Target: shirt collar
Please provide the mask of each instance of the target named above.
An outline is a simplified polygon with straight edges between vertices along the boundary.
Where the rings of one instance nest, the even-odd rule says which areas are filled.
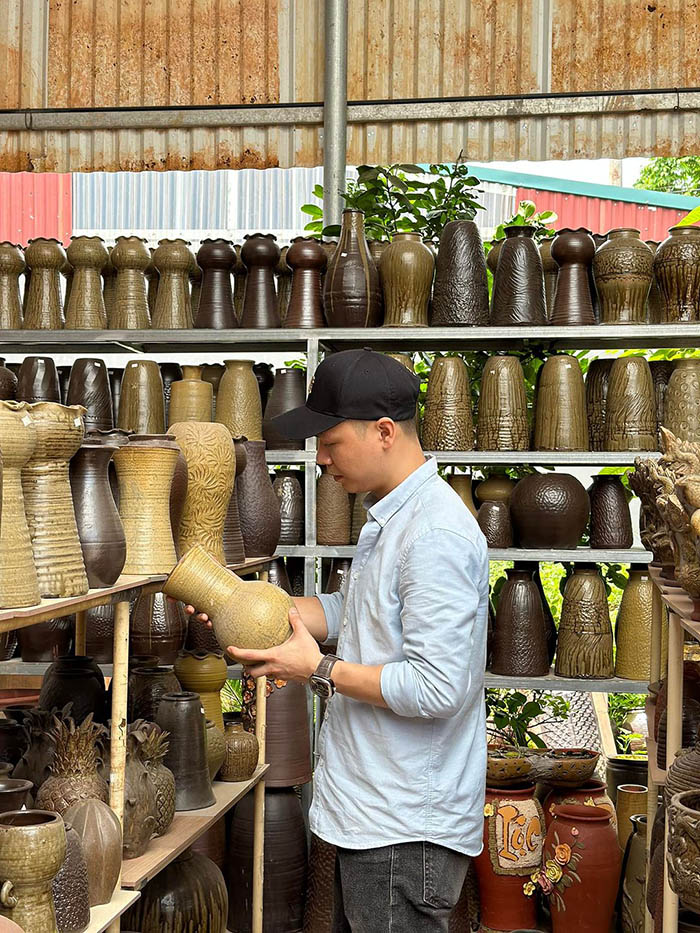
[[[383,527],[395,513],[403,507],[427,481],[437,474],[437,462],[434,457],[426,458],[425,463],[412,472],[408,477],[381,499],[377,500],[372,493],[365,498],[364,503],[369,515]]]

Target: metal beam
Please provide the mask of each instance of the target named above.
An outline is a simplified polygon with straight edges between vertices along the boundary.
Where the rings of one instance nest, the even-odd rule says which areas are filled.
[[[342,195],[345,189],[347,138],[347,0],[325,0],[325,54],[323,132],[324,170],[324,224],[336,224],[340,222],[343,205]]]

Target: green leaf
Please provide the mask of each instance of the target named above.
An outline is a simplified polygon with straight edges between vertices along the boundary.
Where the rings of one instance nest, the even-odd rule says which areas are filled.
[[[676,226],[689,226],[700,222],[700,205],[690,211],[685,217],[678,221],[676,221]]]
[[[340,236],[341,226],[339,225],[328,225],[323,227],[322,234],[325,237],[331,238]]]
[[[425,174],[425,170],[419,166],[414,164],[397,164],[393,167],[397,170],[410,174],[414,174],[419,175]]]
[[[313,189],[313,195],[319,199],[323,200],[324,194],[324,190],[322,184],[316,184]]]
[[[557,214],[550,210],[539,212],[538,217],[539,221],[544,222],[551,220],[557,220]]]
[[[316,205],[310,204],[306,204],[301,206],[301,211],[310,216],[319,219],[323,217],[323,213],[322,208]]]

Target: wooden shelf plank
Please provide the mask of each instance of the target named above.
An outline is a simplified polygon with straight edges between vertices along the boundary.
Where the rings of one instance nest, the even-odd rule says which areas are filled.
[[[140,891],[135,891],[118,889],[114,893],[112,900],[108,903],[91,908],[89,925],[85,933],[101,933],[107,929],[116,918],[120,917],[140,896]]]
[[[649,772],[654,783],[658,786],[663,786],[666,782],[667,771],[659,767],[657,763],[657,752],[658,748],[657,743],[653,736],[653,732],[655,713],[655,702],[651,697],[647,697],[645,706],[648,730],[647,743],[647,753],[649,765]]]
[[[601,679],[587,679],[558,677],[553,670],[548,674],[541,677],[516,677],[492,674],[486,671],[485,678],[485,686],[489,688],[512,689],[545,689],[549,691],[581,692],[586,693],[634,693],[647,695],[648,689],[648,681],[634,681],[621,678]]]
[[[636,451],[614,452],[588,451],[564,451],[560,452],[542,451],[493,451],[471,450],[447,451],[426,451],[426,456],[434,457],[438,463],[445,465],[535,465],[539,464],[551,466],[626,466],[632,468],[635,458],[640,455],[651,459],[658,459],[662,454],[658,451]],[[314,463],[316,458],[316,450],[267,450],[265,461],[269,464],[295,464]]]
[[[489,549],[490,560],[535,560],[547,562],[586,562],[609,563],[632,563],[647,564],[652,556],[650,552],[641,548],[623,549],[594,549],[582,547],[570,550],[544,549]],[[279,547],[276,553],[280,556],[313,556],[329,558],[336,557],[353,557],[356,549],[354,545],[333,547],[300,545]]]
[[[259,765],[250,781],[230,783],[214,782],[213,787],[216,803],[210,807],[200,810],[177,812],[167,835],[151,840],[147,851],[141,857],[123,862],[121,883],[123,888],[140,889],[151,879],[198,838],[258,783],[268,769],[269,765]]]

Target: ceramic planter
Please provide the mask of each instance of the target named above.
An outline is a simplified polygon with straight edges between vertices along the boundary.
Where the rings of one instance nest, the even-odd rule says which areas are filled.
[[[225,756],[220,773],[220,779],[227,782],[247,781],[251,778],[258,764],[259,752],[257,737],[252,733],[244,731],[242,723],[228,720],[225,724]]]
[[[270,556],[275,552],[279,538],[281,526],[279,502],[273,489],[265,460],[265,443],[261,441],[247,441],[242,442],[246,452],[246,466],[238,478],[235,485],[241,532],[243,539],[246,558]]]
[[[569,577],[565,588],[558,634],[558,642],[555,671],[557,675],[567,677],[605,679],[614,675],[613,638],[604,583],[597,568],[589,568],[577,565],[573,575]]]
[[[591,548],[627,549],[632,547],[633,539],[630,511],[625,490],[619,475],[601,474],[593,478],[593,483],[588,490],[591,507],[590,544]]]
[[[522,548],[555,548],[568,549],[576,547],[588,521],[590,509],[588,496],[582,484],[570,474],[538,474],[526,477],[518,482],[511,496],[511,515],[517,540]]]
[[[303,543],[304,525],[304,501],[300,479],[291,471],[286,471],[283,475],[279,473],[273,482],[273,489],[279,500],[281,529],[279,540],[279,545],[297,545]]]
[[[23,324],[24,329],[28,330],[53,329],[63,329],[64,321],[60,287],[59,271],[66,261],[66,255],[60,243],[56,239],[39,237],[30,241],[25,250],[25,261],[31,269],[31,277],[28,285]]]
[[[221,380],[217,396],[216,413],[216,422],[226,425],[233,437],[243,437],[253,441],[262,440],[262,406],[257,381],[253,372],[253,360],[225,360],[226,370]]]
[[[641,240],[639,231],[631,228],[617,228],[609,231],[607,241],[598,248],[593,259],[593,271],[600,304],[600,324],[646,323],[648,294],[653,277],[653,267],[654,255],[648,246]]]
[[[247,278],[240,325],[245,328],[277,328],[281,325],[274,279],[274,270],[280,260],[280,251],[272,234],[255,233],[251,235],[246,235],[240,256],[247,269]]]
[[[514,676],[542,676],[548,673],[550,663],[544,613],[541,597],[530,571],[513,569],[506,570],[508,579],[500,594],[493,634],[491,669],[493,673]]]
[[[268,680],[267,689],[267,708],[266,761],[270,766],[266,776],[266,787],[288,787],[308,783],[312,778],[308,750],[310,738],[307,705],[307,694],[303,684]],[[250,732],[254,732],[256,719],[255,682],[244,669],[242,681],[242,693],[243,697],[242,718],[244,728]]]
[[[318,545],[342,546],[350,544],[352,511],[350,499],[347,493],[331,474],[324,472],[317,481],[317,521],[316,536]]]
[[[163,383],[158,364],[154,361],[142,360],[136,360],[127,362],[122,380],[119,404],[117,426],[122,429],[140,434],[163,434],[165,429],[165,418],[163,388]]]
[[[547,831],[554,820],[556,809],[560,805],[594,806],[606,809],[611,815],[611,824],[616,830],[617,824],[615,806],[607,791],[605,782],[595,779],[590,779],[578,787],[570,788],[551,788],[542,802],[545,819],[545,827]]]
[[[472,221],[451,221],[446,224],[441,233],[436,263],[431,322],[432,326],[453,326],[460,325],[483,326],[489,324],[489,306],[487,272],[483,246],[477,225]]]
[[[620,784],[617,789],[616,805],[618,842],[623,853],[633,829],[632,817],[637,814],[645,814],[647,807],[647,789],[646,785],[630,784]]]
[[[161,239],[153,255],[152,262],[159,275],[157,292],[154,309],[152,313],[152,328],[157,329],[180,329],[191,328],[193,323],[189,291],[189,274],[192,258],[187,241],[180,239]]]
[[[86,431],[111,431],[114,427],[112,402],[107,369],[102,359],[78,359],[72,365],[66,396],[66,405],[81,405],[86,409],[83,418]]]
[[[457,357],[435,358],[429,375],[422,432],[423,446],[429,450],[471,450],[474,445],[474,435],[471,396],[468,371],[463,361]]]
[[[506,226],[506,239],[500,251],[493,283],[490,323],[494,326],[533,325],[547,325],[542,261],[533,237],[534,229],[528,226]]]
[[[161,729],[169,733],[169,748],[163,764],[174,774],[176,786],[176,811],[201,809],[213,805],[215,798],[211,788],[206,752],[205,719],[199,696],[191,692],[164,694],[155,720]]]
[[[485,364],[481,379],[477,432],[477,446],[479,450],[529,450],[529,431],[527,415],[527,402],[523,370],[519,360],[515,356],[492,356]]]
[[[283,317],[283,327],[288,328],[317,328],[325,326],[323,310],[322,278],[326,270],[328,259],[322,247],[315,238],[296,237],[292,241],[285,258],[287,266],[292,270],[291,289],[286,313]]]
[[[49,401],[60,403],[61,399],[57,369],[52,358],[48,357],[25,357],[18,371],[17,399],[30,403]]]
[[[181,422],[211,422],[213,407],[213,389],[211,384],[202,380],[201,375],[202,367],[185,365],[183,369],[183,379],[172,382],[170,403],[168,409],[168,424],[172,425]]]
[[[204,710],[206,719],[210,721],[223,732],[224,727],[221,704],[220,692],[227,679],[227,666],[222,652],[181,651],[175,662],[175,673],[184,690],[198,693]]]
[[[663,320],[667,322],[696,322],[700,316],[700,229],[692,225],[671,227],[669,235],[658,247],[653,264],[654,276],[664,304]]]
[[[607,401],[610,374],[615,360],[600,359],[590,362],[585,379],[586,401],[590,446],[591,450],[600,451],[604,450]]]
[[[648,362],[642,357],[621,357],[615,361],[610,374],[604,439],[605,451],[652,450],[656,449],[656,407],[653,382]]]
[[[81,933],[88,927],[90,920],[90,904],[88,875],[86,861],[80,837],[67,821],[64,825],[66,840],[66,852],[64,861],[52,883],[52,893],[58,930],[62,933]]]
[[[169,665],[174,663],[178,653],[184,646],[187,629],[186,617],[181,603],[167,600],[162,593],[139,594],[131,613],[130,622],[130,649],[133,653],[155,655],[161,665]]]
[[[384,251],[379,265],[384,297],[384,326],[397,327],[428,327],[428,308],[433,278],[435,261],[431,250],[423,244],[419,234],[414,233],[395,234],[392,241]]]
[[[324,312],[329,327],[371,327],[381,325],[381,292],[378,272],[375,263],[370,254],[364,231],[364,214],[360,211],[345,209],[342,214],[341,232],[337,247],[329,260],[324,282]]]
[[[290,369],[278,369],[275,374],[275,380],[265,408],[262,432],[268,449],[304,449],[304,440],[291,440],[279,433],[271,422],[274,417],[304,404],[306,396],[306,374],[304,370],[294,368]]]
[[[583,228],[573,229],[565,229],[558,232],[551,245],[551,256],[559,266],[556,289],[550,323],[555,326],[566,325],[592,325],[596,323],[593,307],[589,275],[590,268],[595,252],[595,244],[590,232]]]
[[[682,359],[675,362],[665,395],[664,418],[663,423],[679,440],[697,443],[700,439],[700,360],[692,359]]]
[[[57,721],[52,730],[56,745],[54,757],[51,766],[51,776],[43,782],[36,796],[36,806],[62,814],[75,803],[86,798],[93,797],[106,803],[108,795],[107,785],[98,772],[98,751],[96,743],[104,732],[104,728],[92,722],[92,717],[88,716],[81,724],[76,726],[72,719]]]
[[[116,273],[113,293],[110,301],[105,301],[108,311],[108,325],[110,329],[120,330],[127,329],[149,329],[151,324],[147,295],[145,272],[151,261],[150,254],[144,240],[136,236],[119,236],[110,254],[111,263]]]
[[[588,450],[589,442],[585,390],[583,376],[578,361],[570,355],[557,355],[548,358],[538,374],[535,416],[534,446],[535,450]]]
[[[0,327],[4,330],[16,330],[22,328],[22,307],[19,292],[19,277],[26,267],[21,247],[4,240],[0,245]]]
[[[71,242],[65,253],[74,270],[69,297],[66,297],[66,329],[107,329],[107,317],[102,290],[101,270],[107,264],[109,257],[103,241],[99,236],[80,236],[71,238]]]

